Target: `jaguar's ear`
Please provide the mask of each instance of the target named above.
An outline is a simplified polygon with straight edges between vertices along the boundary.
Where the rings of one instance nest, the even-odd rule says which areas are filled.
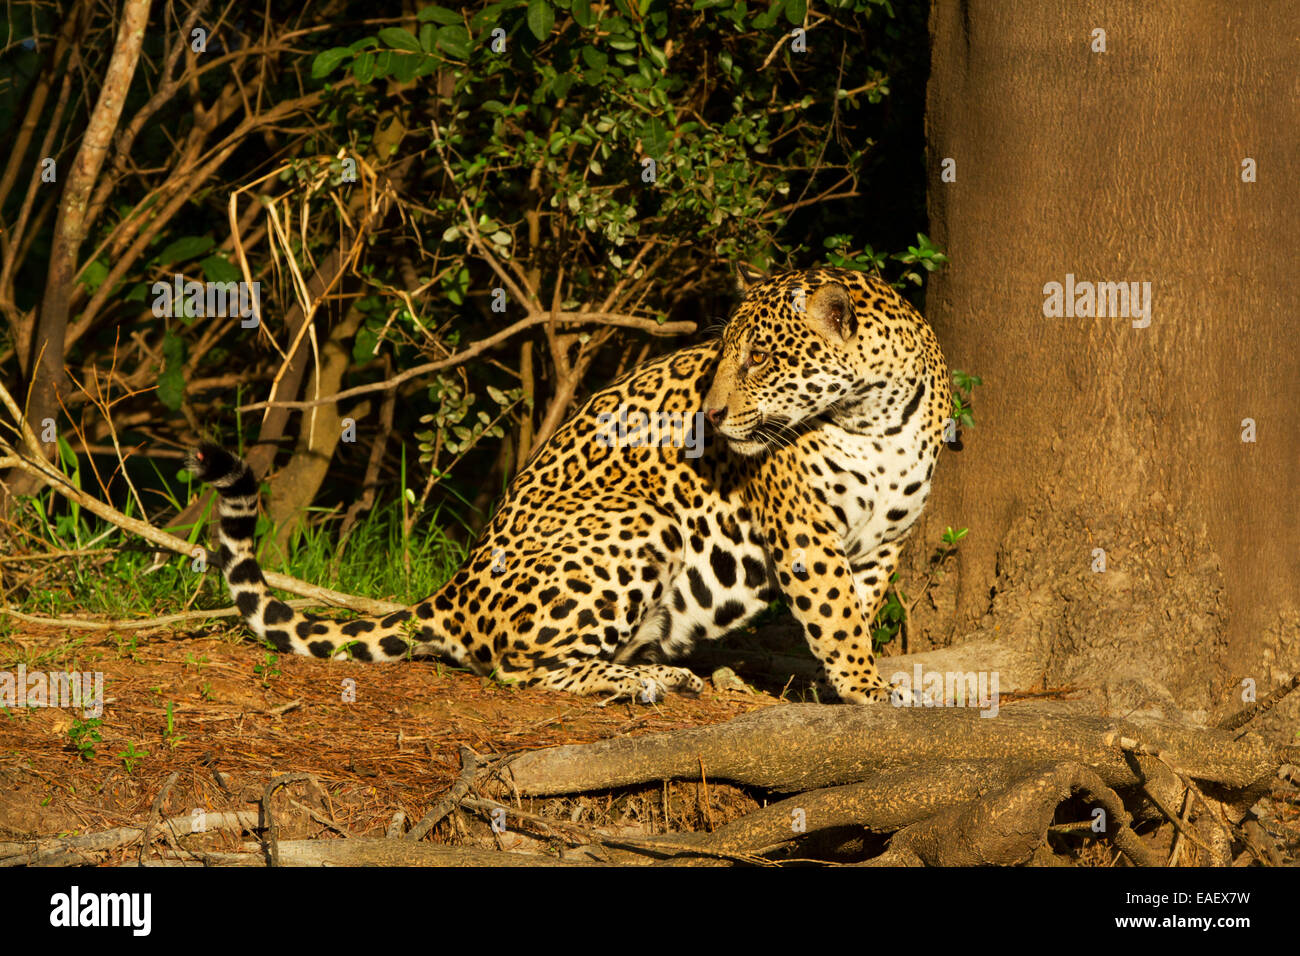
[[[743,293],[751,286],[770,277],[767,274],[744,263],[736,263],[734,269],[737,287],[738,291]]]
[[[857,330],[857,320],[847,288],[839,283],[833,282],[821,286],[807,298],[806,309],[809,322],[820,334],[835,342],[845,342],[853,337]]]

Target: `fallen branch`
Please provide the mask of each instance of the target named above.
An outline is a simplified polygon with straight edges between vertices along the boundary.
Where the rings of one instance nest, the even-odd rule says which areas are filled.
[[[110,548],[92,548],[90,549],[74,549],[54,550],[40,553],[0,557],[0,565],[12,563],[22,563],[52,560],[62,560],[68,558],[88,557],[116,553],[118,549]]]
[[[433,844],[382,838],[355,837],[347,840],[328,839],[280,841],[278,845],[279,866],[341,866],[500,867],[576,866],[591,865],[585,861],[566,860],[537,854],[528,854],[464,847],[446,847]],[[211,853],[204,857],[211,862],[232,865],[267,865],[256,845],[250,845],[247,854]]]
[[[96,854],[132,845],[144,837],[147,828],[125,826],[95,833],[59,838],[41,838],[25,841],[0,843],[0,867],[19,865],[49,866],[56,865],[83,865],[94,860],[87,854]],[[246,830],[251,832],[257,825],[257,815],[252,811],[230,811],[204,814],[202,831],[196,831],[193,826],[194,820],[188,815],[166,819],[150,837],[151,842],[166,831],[177,837],[212,830]]]
[[[271,807],[271,798],[276,790],[294,782],[309,782],[322,789],[319,781],[314,774],[302,772],[284,774],[272,780],[264,789],[260,803],[259,829],[265,832],[268,845],[267,852],[268,866],[275,867],[282,865],[278,838],[278,830]]]
[[[505,810],[505,818],[525,823],[545,837],[564,840],[577,850],[597,847],[630,853],[642,857],[649,856],[668,863],[681,856],[705,856],[731,862],[741,862],[762,865],[772,865],[768,861],[756,855],[742,851],[717,850],[704,845],[692,846],[688,851],[676,852],[673,847],[654,837],[638,837],[609,834],[598,829],[570,822],[548,819],[536,814],[492,800],[467,797],[463,799],[463,805],[479,812],[490,819],[494,813]]]
[[[241,616],[241,612],[233,607],[217,609],[182,612],[145,619],[123,619],[104,621],[78,618],[56,617],[45,617],[23,613],[0,604],[0,615],[31,624],[89,630],[118,630],[141,631],[160,628],[188,621]],[[320,606],[322,602],[304,599],[294,599],[284,603],[295,608]]]
[[[459,776],[444,799],[430,809],[418,823],[405,835],[405,839],[411,841],[419,841],[466,797],[480,768],[478,756],[468,747],[461,745],[460,750],[462,769]]]
[[[162,807],[171,789],[179,778],[179,771],[173,771],[166,780],[152,804],[143,832],[141,850],[139,860],[141,864],[147,858],[153,822],[156,818],[160,818]]]

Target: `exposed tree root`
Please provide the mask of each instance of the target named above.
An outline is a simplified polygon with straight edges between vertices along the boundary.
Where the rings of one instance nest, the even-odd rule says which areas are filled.
[[[1027,862],[1042,845],[1058,805],[1077,794],[1085,797],[1103,811],[1098,828],[1136,866],[1162,866],[1164,860],[1143,843],[1131,828],[1131,818],[1120,799],[1092,770],[1079,764],[1068,762],[1036,769],[1031,775],[969,803],[953,806],[898,831],[886,853],[870,862],[880,865],[906,865],[916,862],[940,866],[1007,865]]]
[[[1292,748],[1276,747],[1249,733],[1239,738],[1219,730],[1197,730],[1171,724],[1136,725],[1122,720],[1071,714],[1046,702],[1027,702],[987,720],[973,710],[876,707],[839,707],[796,704],[769,708],[717,725],[640,738],[619,738],[590,744],[554,747],[521,755],[509,765],[515,784],[524,795],[551,795],[609,788],[658,780],[696,778],[702,759],[709,777],[788,793],[859,781],[874,773],[911,765],[934,766],[951,761],[988,760],[1033,764],[1073,760],[1094,768],[1108,786],[1137,786],[1145,777],[1137,766],[1154,757],[1124,752],[1120,739],[1144,739],[1175,758],[1184,774],[1239,789],[1272,777]]]
[[[1295,748],[1270,744],[1255,734],[1077,715],[1051,702],[1024,702],[987,720],[974,710],[803,705],[772,707],[716,726],[552,748],[519,755],[509,765],[512,786],[523,795],[555,795],[607,789],[669,779],[699,779],[702,767],[709,779],[794,794],[709,833],[670,834],[643,843],[643,850],[669,863],[789,856],[810,834],[846,829],[893,836],[887,850],[872,861],[879,865],[1003,865],[1051,862],[1046,835],[1063,803],[1082,803],[1074,814],[1093,826],[1070,828],[1106,840],[1133,866],[1163,866],[1191,845],[1200,864],[1229,865],[1234,843],[1264,859],[1279,857],[1261,828],[1242,829],[1248,810],[1296,755]],[[1175,845],[1147,843],[1132,829],[1135,817],[1168,821],[1178,835]]]
[[[694,851],[767,853],[801,838],[804,833],[853,826],[879,833],[889,833],[951,807],[962,805],[978,797],[1017,769],[1014,765],[988,761],[952,763],[932,770],[913,766],[874,774],[859,783],[804,792],[761,808],[711,833],[691,832],[658,838],[665,847],[679,846],[684,851]]]

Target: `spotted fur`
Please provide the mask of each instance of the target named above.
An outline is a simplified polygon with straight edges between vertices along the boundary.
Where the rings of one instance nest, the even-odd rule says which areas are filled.
[[[362,661],[436,655],[504,679],[561,690],[651,700],[668,691],[699,692],[703,682],[689,670],[664,664],[743,625],[784,593],[830,686],[849,703],[886,699],[889,687],[876,668],[869,625],[882,602],[902,544],[925,504],[951,401],[947,368],[930,327],[889,285],[863,273],[820,268],[765,279],[749,287],[719,340],[686,348],[639,367],[587,400],[522,469],[463,567],[434,596],[389,616],[338,622],[301,613],[271,595],[253,553],[258,487],[246,464],[216,446],[204,445],[192,454],[189,467],[221,493],[218,559],[234,599],[249,628],[279,651],[330,657],[346,651]],[[710,424],[698,447],[611,441],[606,423],[621,410],[629,421],[666,412]]]

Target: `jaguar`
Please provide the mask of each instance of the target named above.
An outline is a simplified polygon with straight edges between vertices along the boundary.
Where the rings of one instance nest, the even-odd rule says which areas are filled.
[[[254,552],[259,487],[248,465],[216,444],[204,443],[190,453],[188,468],[220,493],[217,562],[247,628],[280,652],[368,660],[439,657],[505,681],[584,694],[655,701],[667,692],[699,693],[704,683],[692,670],[672,664],[701,642],[722,639],[783,597],[821,666],[821,681],[849,704],[889,700],[891,687],[878,670],[871,629],[906,540],[927,500],[952,401],[947,367],[932,329],[895,289],[872,274],[827,267],[763,277],[741,270],[742,296],[718,338],[650,360],[589,397],[520,469],[462,567],[432,596],[398,612],[341,622],[298,611],[270,592]]]

